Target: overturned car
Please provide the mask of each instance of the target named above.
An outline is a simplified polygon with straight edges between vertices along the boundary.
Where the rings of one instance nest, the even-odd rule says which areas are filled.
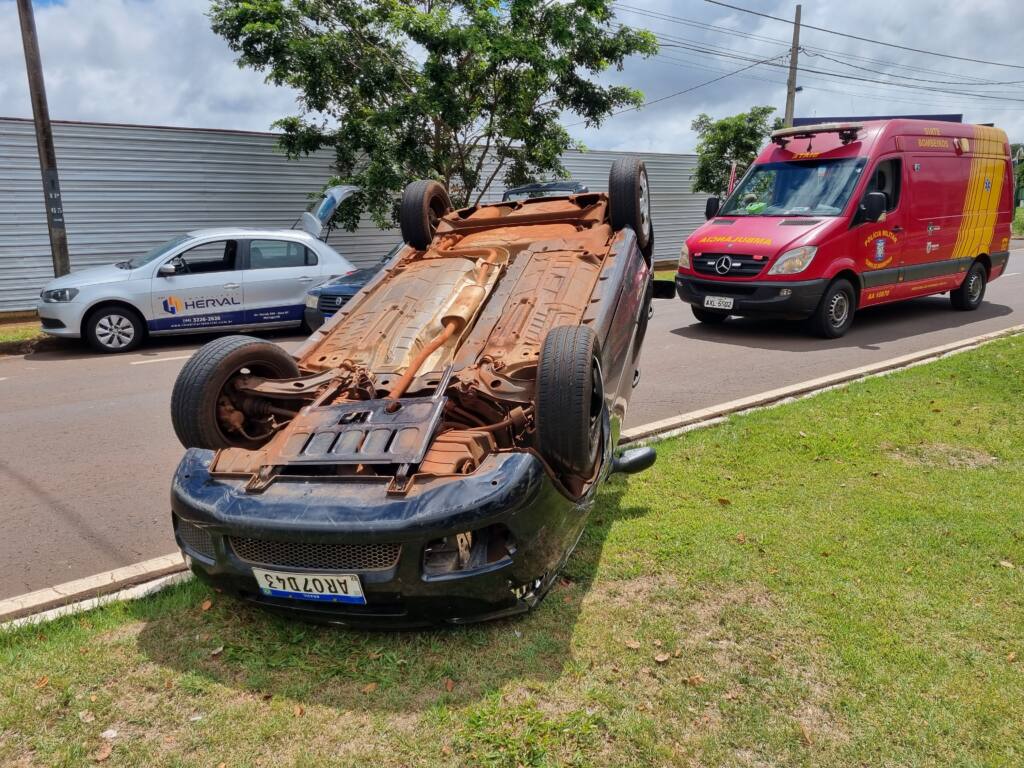
[[[202,347],[181,370],[172,394],[172,422],[187,449],[172,483],[175,538],[198,576],[225,591],[268,608],[351,626],[409,627],[475,621],[524,612],[540,602],[578,540],[600,484],[612,471],[639,471],[655,461],[651,448],[616,453],[620,424],[639,376],[638,361],[651,307],[653,235],[646,168],[638,159],[618,159],[610,171],[609,192],[512,201],[452,210],[443,186],[430,180],[410,183],[401,201],[400,224],[406,245],[362,290],[310,337],[292,357],[275,344],[243,335],[220,338]]]

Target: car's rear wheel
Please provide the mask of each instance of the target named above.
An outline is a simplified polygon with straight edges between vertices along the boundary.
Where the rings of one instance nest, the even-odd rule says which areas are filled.
[[[637,158],[629,157],[616,159],[611,168],[609,178],[609,196],[611,225],[617,231],[627,227],[632,228],[637,238],[638,246],[645,252],[653,241],[653,230],[651,222],[650,197],[649,183],[645,164]]]
[[[820,301],[818,306],[810,319],[811,330],[818,336],[833,339],[841,337],[847,332],[852,324],[856,310],[856,293],[852,284],[847,279],[839,279],[831,283]]]
[[[399,215],[401,231],[404,241],[418,250],[425,250],[431,243],[439,221],[452,207],[448,194],[443,185],[436,181],[428,180],[420,180],[409,183],[403,193]]]
[[[984,265],[976,261],[971,267],[960,287],[950,292],[950,297],[952,305],[955,309],[963,311],[971,311],[977,309],[983,302],[987,285],[987,272]]]
[[[707,308],[691,305],[692,312],[694,316],[700,323],[712,325],[718,325],[723,323],[729,318],[729,313],[724,311],[708,309]]]
[[[539,448],[542,456],[558,471],[589,478],[594,470],[601,444],[604,391],[597,350],[597,341],[593,330],[585,326],[558,326],[547,333],[539,358],[536,401],[536,420]]]
[[[107,305],[94,310],[88,317],[85,324],[85,333],[87,340],[93,348],[104,353],[121,353],[130,351],[138,347],[145,338],[146,328],[144,320],[137,311],[122,305]]]
[[[236,376],[248,374],[273,379],[293,378],[300,375],[296,361],[276,344],[250,336],[234,335],[216,339],[204,345],[190,358],[179,374],[172,391],[171,406],[172,425],[179,440],[184,446],[214,450],[229,447],[258,448],[271,436],[265,427],[247,420],[235,425],[230,423],[230,415],[244,412],[241,396],[233,390]]]

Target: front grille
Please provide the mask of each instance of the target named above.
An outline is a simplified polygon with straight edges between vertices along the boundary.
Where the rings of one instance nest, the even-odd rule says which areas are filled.
[[[210,559],[215,559],[215,552],[212,539],[208,533],[198,526],[179,518],[177,526],[177,534],[188,549],[193,551]]]
[[[725,277],[751,277],[759,274],[767,263],[767,259],[763,257],[758,258],[749,254],[703,253],[693,257],[693,268],[697,273]],[[717,267],[720,259],[727,259],[722,266],[728,265],[728,271],[719,271]]]
[[[327,295],[321,295],[318,299],[318,309],[325,314],[332,314],[346,304],[351,297],[349,296]]]
[[[335,571],[361,571],[390,569],[397,564],[401,548],[401,544],[355,544],[313,543],[280,541],[233,536],[229,538],[230,546],[240,558],[250,563],[272,567],[277,566]]]

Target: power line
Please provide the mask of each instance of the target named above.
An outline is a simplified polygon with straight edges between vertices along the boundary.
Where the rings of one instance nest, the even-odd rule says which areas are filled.
[[[818,31],[853,39],[860,41],[943,58],[987,65],[1024,70],[1024,65],[1010,64],[958,56],[905,46],[860,36],[803,23],[801,26]],[[731,9],[788,24],[794,23],[787,19],[769,14],[729,4],[720,0],[704,0],[706,2]]]
[[[733,76],[737,75],[758,65],[778,59],[783,57],[787,54],[781,54],[774,57],[753,63],[734,71],[725,74],[711,80],[700,83],[689,88],[648,101],[636,107],[632,107],[615,112],[607,117],[614,117],[632,111],[636,111],[661,102],[683,95]],[[590,121],[585,120],[568,125],[567,128],[586,124]]]

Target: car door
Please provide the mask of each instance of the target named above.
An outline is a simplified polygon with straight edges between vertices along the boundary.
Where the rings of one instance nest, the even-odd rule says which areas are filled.
[[[151,330],[162,331],[227,327],[242,324],[244,319],[243,303],[244,295],[241,279],[240,240],[225,239],[201,243],[163,261],[152,279],[151,288],[152,313]],[[171,264],[175,271],[171,274],[160,274]]]
[[[877,222],[860,221],[853,245],[859,251],[858,265],[861,271],[864,288],[863,303],[891,300],[900,290],[900,271],[904,266],[910,217],[903,192],[905,182],[902,158],[898,154],[880,158],[870,170],[870,174],[861,199],[871,192],[881,192],[886,196],[887,204],[883,217]]]
[[[300,242],[284,239],[260,238],[249,240],[246,266],[242,275],[245,304],[246,323],[250,325],[271,324],[299,324],[303,318],[305,295],[308,289],[322,281],[317,254]]]

